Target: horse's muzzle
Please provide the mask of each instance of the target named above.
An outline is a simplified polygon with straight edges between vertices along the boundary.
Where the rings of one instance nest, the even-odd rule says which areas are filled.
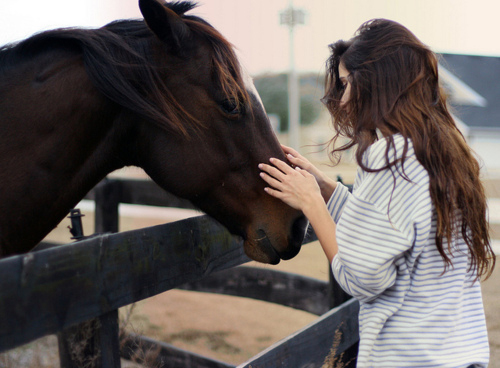
[[[263,229],[257,229],[257,235],[258,233],[257,245],[262,253],[263,252],[266,255],[268,259],[267,258],[268,263],[275,265],[280,262],[281,258],[275,249],[272,245],[271,241]]]
[[[293,222],[288,239],[288,243],[285,248],[279,250],[275,248],[264,230],[260,228],[257,232],[258,235],[257,244],[259,248],[267,257],[270,264],[278,264],[281,259],[286,260],[293,258],[299,253],[306,231],[308,222],[305,216],[301,215]]]

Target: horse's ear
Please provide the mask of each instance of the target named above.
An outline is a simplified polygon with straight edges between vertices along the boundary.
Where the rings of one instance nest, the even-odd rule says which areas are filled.
[[[179,15],[156,0],[139,0],[139,6],[146,23],[156,36],[167,44],[171,51],[176,53],[181,50],[182,45],[182,41],[186,39],[189,35],[190,30]]]

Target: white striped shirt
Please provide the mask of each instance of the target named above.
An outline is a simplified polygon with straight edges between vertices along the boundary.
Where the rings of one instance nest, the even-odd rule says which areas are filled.
[[[429,178],[427,172],[415,157],[413,146],[410,141],[404,171],[410,181],[405,180],[395,169],[395,179],[390,169],[372,173],[358,169],[352,195],[344,185],[339,184],[328,203],[328,208],[337,226],[336,234],[339,250],[332,263],[334,277],[345,291],[360,301],[360,341],[357,367],[469,367],[488,367],[489,349],[480,285],[479,281],[474,283],[475,275],[469,272],[469,258],[466,244],[460,236],[452,245],[452,266],[443,275],[444,263],[435,243],[436,215],[429,191]],[[369,168],[382,168],[385,163],[386,139],[382,138],[371,146],[364,157]],[[391,149],[389,158],[401,157],[405,139],[397,133],[394,137],[396,150]]]

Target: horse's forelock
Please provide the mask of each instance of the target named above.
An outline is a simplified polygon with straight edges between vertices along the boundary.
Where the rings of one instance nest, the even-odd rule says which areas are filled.
[[[212,52],[210,58],[214,81],[220,87],[225,98],[233,100],[238,103],[240,108],[244,105],[251,106],[251,100],[246,89],[245,79],[238,59],[231,43],[206,21],[195,16],[184,16],[184,20],[192,32],[207,42]],[[185,137],[189,137],[188,131],[185,126],[187,121],[191,122],[191,131],[198,131],[206,127],[203,123],[195,118],[168,92],[168,98],[169,102],[163,108],[170,106],[168,113],[165,115],[169,117],[170,128],[174,127],[176,130],[181,132]],[[177,2],[173,3],[168,3],[168,7],[175,6],[185,6],[191,9],[196,5],[192,3]]]
[[[241,105],[249,105],[251,101],[247,92],[240,64],[233,49],[233,45],[206,21],[195,16],[183,16],[184,21],[192,32],[199,38],[204,39],[210,47],[211,51],[210,57],[214,81],[221,89],[225,97],[234,101]],[[162,88],[153,90],[153,105],[159,108],[158,113],[146,114],[152,117],[157,116],[152,119],[158,126],[179,131],[183,136],[188,137],[188,131],[186,127],[186,122],[191,122],[190,129],[196,131],[203,128],[204,124],[192,116],[174,97],[170,92]],[[190,2],[174,2],[164,4],[177,13],[186,12],[194,8],[197,4]],[[129,26],[136,23],[126,20],[123,24],[119,22],[106,26],[111,28],[119,34],[126,34],[130,32]],[[141,25],[136,25],[141,32]],[[166,117],[168,124],[164,125]],[[155,84],[149,83],[151,87]]]
[[[233,45],[213,27],[209,24],[201,19],[193,18],[186,21],[192,31],[205,39],[210,45],[212,50],[211,61],[213,69],[213,75],[215,80],[219,85],[223,92],[224,96],[237,102],[241,105],[251,102],[246,89],[243,74],[240,63],[234,51]]]

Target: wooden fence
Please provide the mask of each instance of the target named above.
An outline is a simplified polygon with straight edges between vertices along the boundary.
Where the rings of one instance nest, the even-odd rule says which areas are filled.
[[[104,234],[65,245],[42,244],[37,251],[0,260],[0,353],[49,334],[58,334],[61,368],[79,367],[83,365],[73,350],[74,343],[83,339],[78,335],[87,327],[95,331],[93,338],[85,343],[86,355],[93,357],[93,367],[120,367],[120,357],[131,359],[137,349],[155,349],[158,353],[158,362],[161,367],[225,368],[234,366],[140,336],[131,334],[120,344],[118,333],[118,308],[144,299],[174,288],[226,294],[254,298],[310,312],[320,316],[315,322],[274,345],[238,367],[320,367],[332,348],[336,330],[340,337],[336,347],[336,356],[342,355],[346,367],[354,366],[358,339],[358,302],[346,296],[332,279],[329,283],[298,275],[271,270],[239,266],[249,261],[243,251],[241,240],[230,235],[225,228],[207,216],[202,216],[148,228],[118,233],[118,204],[123,203],[188,208],[193,208],[189,202],[173,197],[149,181],[105,179],[86,197],[96,201],[96,232]],[[314,233],[304,243],[315,240]]]

